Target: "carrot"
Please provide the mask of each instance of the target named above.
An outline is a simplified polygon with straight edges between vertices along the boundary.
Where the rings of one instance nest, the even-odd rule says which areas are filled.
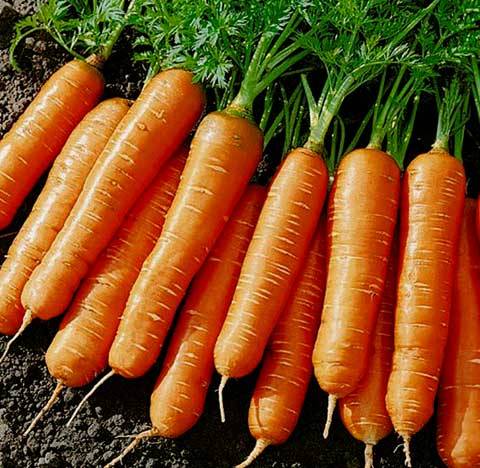
[[[480,358],[480,248],[476,234],[476,200],[466,199],[459,246],[458,265],[453,292],[452,309],[449,331],[439,390],[437,420],[437,446],[439,454],[446,465],[453,468],[480,466],[480,374],[479,370]]]
[[[101,73],[95,66],[95,56],[91,56],[87,61],[74,60],[69,62],[53,74],[43,86],[38,94],[7,134],[0,141],[0,230],[10,224],[17,210],[34,185],[59,153],[74,128],[99,100],[104,88],[104,81]]]
[[[390,373],[393,350],[393,318],[396,296],[396,251],[395,244],[392,248],[392,254],[389,261],[385,287],[374,333],[373,349],[369,361],[367,372],[355,390],[339,401],[339,412],[344,425],[353,437],[365,443],[365,468],[373,468],[373,447],[391,432],[393,427],[387,411],[385,401],[388,379]]]
[[[178,190],[166,219],[162,234],[154,249],[146,261],[130,295],[117,335],[110,351],[109,364],[115,372],[127,378],[135,378],[144,374],[156,360],[176,309],[181,301],[190,281],[200,268],[238,201],[259,160],[262,149],[262,137],[258,128],[248,120],[223,112],[214,112],[203,119],[193,139],[189,156]]]
[[[62,227],[80,193],[89,172],[114,130],[129,108],[130,104],[126,99],[115,98],[104,101],[87,114],[71,134],[61,152],[54,163],[46,183],[29,216],[19,232],[10,248],[0,271],[0,332],[4,334],[14,334],[20,327],[24,313],[20,298],[24,286],[33,270],[40,262]]]
[[[165,165],[145,192],[135,204],[113,239],[94,264],[78,290],[46,354],[46,362],[50,375],[57,381],[57,388],[84,386],[93,380],[106,366],[110,348],[131,288],[145,259],[153,248],[161,232],[166,213],[173,199],[187,155],[187,150],[183,145]],[[26,432],[30,432],[38,421],[55,402],[60,392],[55,391],[55,399],[50,401],[32,422]]]
[[[248,35],[250,43],[246,45],[243,37],[239,48],[239,38],[234,35],[224,39],[235,53],[250,52],[238,60],[245,64],[243,78],[237,95],[224,110],[211,113],[204,118],[196,132],[183,176],[159,241],[146,262],[131,292],[119,329],[110,353],[109,364],[115,372],[127,378],[135,378],[144,374],[157,359],[176,310],[182,299],[191,280],[199,270],[234,209],[254,172],[262,156],[263,134],[253,120],[253,104],[257,96],[306,54],[298,51],[300,44],[286,42],[301,22],[300,16],[292,14],[293,6],[282,3],[277,9],[268,9],[260,2],[251,2],[244,12],[243,3],[241,13],[247,15],[257,12],[264,15],[261,22],[250,21],[254,32]],[[179,21],[186,21],[187,25],[176,25],[179,50],[186,47],[185,56],[192,52],[187,49],[191,43],[190,30],[184,37],[181,29],[193,27],[189,19],[179,17]],[[217,60],[210,56],[206,58],[201,54],[209,54],[209,47],[194,50],[191,61],[202,67],[203,59]],[[279,31],[280,18],[284,27],[284,31]],[[288,43],[288,49],[282,50]],[[209,21],[209,15],[204,20]]]
[[[227,377],[241,377],[252,371],[259,363],[271,332],[290,294],[294,281],[302,266],[325,199],[328,175],[324,161],[314,152],[305,148],[299,148],[294,150],[287,156],[272,183],[244,262],[237,287],[224,325],[215,346],[215,367],[222,376],[222,389]]]
[[[112,238],[127,213],[144,189],[153,179],[167,159],[171,156],[191,129],[203,110],[205,99],[202,89],[192,82],[192,73],[173,69],[160,73],[150,81],[117,128],[94,166],[76,203],[52,246],[26,284],[22,294],[22,304],[28,312],[27,322],[36,317],[46,320],[62,313],[68,305],[78,285],[99,254]]]
[[[149,437],[178,437],[190,429],[198,420],[203,411],[207,392],[213,373],[213,348],[231,300],[245,254],[266,194],[266,189],[258,185],[249,185],[230,219],[203,266],[192,283],[170,343],[162,369],[151,397],[150,416],[153,428],[138,435],[121,456],[110,462],[108,466],[112,466],[121,460],[143,439]]]
[[[395,429],[405,442],[406,462],[410,465],[409,443],[412,435],[422,428],[433,413],[433,407],[447,335],[459,231],[463,209],[465,192],[465,174],[462,164],[444,150],[435,146],[430,152],[416,157],[408,166],[402,185],[400,236],[399,275],[395,321],[393,367],[388,383],[387,408]]]
[[[325,289],[326,271],[326,221],[322,217],[312,240],[306,260],[286,306],[271,336],[251,401],[249,412],[249,426],[251,434],[256,440],[256,446],[246,460],[237,467],[242,468],[250,465],[267,446],[284,443],[292,433],[297,423],[313,371],[311,359],[316,333],[318,328]]]
[[[347,395],[358,386],[367,369],[372,338],[382,297],[399,201],[400,179],[400,168],[389,155],[377,149],[367,148],[355,150],[343,158],[339,166],[329,200],[328,217],[329,254],[327,283],[321,323],[313,355],[315,374],[321,388],[329,394],[328,414],[323,437],[327,437],[336,400]]]

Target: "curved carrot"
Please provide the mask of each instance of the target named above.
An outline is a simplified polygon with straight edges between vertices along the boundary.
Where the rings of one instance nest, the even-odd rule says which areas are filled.
[[[48,252],[27,283],[22,294],[22,304],[33,316],[45,320],[61,314],[67,307],[79,283],[95,260],[112,238],[128,211],[165,162],[180,145],[199,117],[204,107],[205,97],[200,86],[192,83],[192,74],[182,70],[172,69],[159,74],[150,81],[115,131],[91,172],[79,198],[65,224]]]
[[[319,155],[305,148],[297,148],[287,156],[272,183],[244,262],[234,297],[215,348],[215,365],[218,372],[223,376],[221,389],[228,377],[241,377],[253,371],[260,361],[270,335],[288,299],[296,278],[303,264],[321,212],[326,193],[328,175],[324,161]]]
[[[24,310],[21,304],[21,293],[34,268],[38,265],[52,244],[57,234],[61,229],[80,193],[90,170],[118,124],[128,110],[130,103],[124,99],[116,98],[104,101],[87,114],[71,134],[61,152],[54,162],[46,183],[31,212],[12,244],[0,271],[0,333],[11,334],[16,333],[22,322]]]
[[[395,321],[393,366],[388,385],[387,398],[387,408],[395,429],[405,442],[406,462],[410,464],[409,442],[412,435],[419,431],[433,414],[433,407],[447,335],[451,297],[465,192],[465,174],[462,164],[443,150],[435,149],[414,159],[408,167],[403,180],[401,206],[399,275]]]
[[[453,468],[464,468],[480,466],[480,304],[480,248],[475,228],[476,200],[467,199],[465,207],[460,239],[457,271],[453,293],[451,318],[439,390],[437,421],[437,446],[439,454],[446,465]]]
[[[151,397],[150,416],[153,428],[137,436],[121,455],[106,466],[112,466],[122,460],[142,439],[150,437],[178,437],[191,428],[197,421],[203,411],[206,396],[213,372],[213,349],[232,297],[246,251],[255,227],[261,208],[266,196],[266,189],[257,185],[250,185],[245,192],[206,261],[192,283],[170,343],[162,369]]]
[[[396,273],[397,253],[394,244],[389,262],[385,286],[374,333],[373,348],[369,361],[367,372],[357,388],[339,401],[339,411],[343,423],[351,435],[365,444],[365,468],[373,468],[373,448],[380,440],[384,438],[392,431],[393,427],[386,408],[385,398],[387,390],[388,379],[390,374],[393,349],[393,327],[396,296]]]
[[[187,151],[185,147],[181,147],[177,152],[165,165],[149,187],[135,204],[113,239],[94,264],[78,290],[71,305],[46,353],[46,363],[50,374],[57,382],[57,386],[51,398],[30,424],[25,434],[31,431],[44,414],[53,406],[62,388],[83,386],[92,381],[106,366],[109,351],[131,288],[145,259],[153,248],[163,226],[166,213],[170,206],[179,182],[181,173],[186,161]]]
[[[327,438],[336,399],[344,397],[357,387],[367,368],[374,329],[381,301],[398,210],[400,186],[400,170],[392,157],[382,151],[371,148],[357,149],[345,156],[339,165],[329,201],[328,215],[329,229],[329,254],[327,283],[321,323],[313,356],[315,374],[321,388],[329,394],[328,414],[324,434]]]
[[[0,230],[8,225],[23,201],[40,177],[59,153],[73,129],[100,99],[104,88],[104,82],[101,72],[94,66],[79,60],[73,60],[57,70],[43,86],[38,94],[7,134],[0,141]]]
[[[277,445],[285,442],[291,434],[296,426],[313,372],[313,368],[311,359],[316,335],[319,325],[325,289],[326,273],[326,221],[322,217],[312,240],[305,263],[294,287],[290,298],[271,336],[251,401],[249,412],[249,429],[256,442],[255,447],[247,459],[237,467],[242,468],[250,465],[268,445]]]
[[[167,216],[162,234],[154,249],[146,261],[130,295],[117,335],[110,351],[109,364],[115,372],[127,378],[135,378],[144,374],[156,360],[176,310],[193,276],[197,273],[232,212],[256,167],[262,153],[262,135],[258,127],[249,120],[223,112],[213,112],[205,117],[198,128],[191,145],[191,149],[178,191]]]

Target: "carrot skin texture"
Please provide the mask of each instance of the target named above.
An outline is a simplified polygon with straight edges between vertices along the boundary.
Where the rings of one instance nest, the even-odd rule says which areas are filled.
[[[204,107],[205,97],[201,88],[192,82],[192,73],[172,69],[159,74],[151,80],[115,131],[91,172],[79,198],[65,224],[49,251],[26,285],[22,297],[22,303],[34,316],[45,320],[61,314],[67,308],[78,285],[102,250],[106,247],[131,207],[185,138],[199,117]]]
[[[98,69],[80,60],[73,60],[63,66],[53,74],[11,129],[0,141],[0,230],[9,225],[21,204],[34,185],[59,153],[73,129],[100,99],[104,88],[103,76]]]
[[[262,206],[266,196],[266,188],[256,185],[249,185],[206,261],[192,283],[169,346],[162,370],[151,397],[150,417],[157,434],[164,437],[178,437],[191,428],[198,420],[203,411],[207,391],[214,371],[213,352],[215,342],[224,320],[236,285],[244,257]]]
[[[114,98],[102,102],[86,115],[71,134],[61,152],[55,160],[45,185],[33,207],[32,211],[17,235],[9,250],[5,260],[0,270],[0,334],[14,334],[20,327],[24,313],[21,301],[21,293],[34,268],[38,265],[52,244],[57,234],[61,229],[80,193],[90,170],[118,124],[128,110],[130,105],[126,99]]]
[[[166,214],[174,197],[186,159],[187,149],[182,146],[177,152],[165,165],[149,187],[135,204],[112,241],[99,257],[78,290],[71,305],[61,323],[60,328],[46,353],[46,361],[50,374],[57,380],[70,387],[79,387],[91,382],[107,365],[109,349],[113,340],[130,291],[138,275],[144,261],[153,248],[161,232]]]
[[[419,431],[433,414],[433,407],[447,335],[451,297],[465,194],[465,176],[462,164],[446,152],[433,150],[415,158],[408,167],[402,183],[399,272],[395,318],[393,363],[387,391],[387,408],[396,431],[405,439]]]
[[[264,440],[274,445],[284,443],[293,431],[298,421],[310,380],[313,374],[312,355],[316,334],[319,326],[326,281],[326,220],[322,217],[310,245],[305,263],[286,306],[271,336],[250,405],[248,421],[251,434],[256,440]]]
[[[224,324],[215,346],[215,365],[218,372],[225,377],[242,377],[253,371],[260,361],[271,333],[288,299],[296,278],[303,264],[320,215],[326,194],[327,182],[327,171],[324,161],[315,153],[304,148],[297,148],[288,155],[273,180],[245,259],[235,293]]]
[[[372,350],[367,371],[357,388],[339,401],[339,412],[344,425],[352,436],[368,445],[374,446],[382,439],[392,432],[393,426],[387,411],[385,401],[388,379],[390,374],[393,350],[393,328],[397,281],[396,274],[396,267],[398,252],[394,244],[388,266],[386,281],[381,304],[375,328]]]
[[[344,397],[358,385],[366,371],[372,342],[372,338],[384,288],[388,263],[397,217],[400,194],[400,171],[394,160],[382,151],[366,148],[356,150],[345,156],[340,163],[329,200],[328,215],[328,270],[326,291],[321,323],[313,356],[315,374],[321,388],[328,393],[338,398]]]
[[[158,357],[175,312],[183,297],[190,282],[203,263],[245,189],[262,155],[263,137],[257,126],[249,121],[223,112],[213,112],[205,117],[198,128],[191,145],[189,157],[175,198],[167,216],[163,232],[154,249],[144,264],[130,295],[117,335],[110,351],[109,364],[117,373],[127,378],[140,377],[151,367]]]
[[[475,227],[476,202],[472,198],[466,201],[459,246],[458,265],[453,293],[451,317],[439,391],[437,418],[437,446],[439,454],[446,465],[453,468],[463,468],[480,466],[480,329],[480,247]]]

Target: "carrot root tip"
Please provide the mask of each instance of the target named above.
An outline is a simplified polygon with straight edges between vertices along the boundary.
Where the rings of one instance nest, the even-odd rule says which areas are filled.
[[[153,428],[148,430],[147,430],[135,435],[133,441],[121,452],[122,453],[103,467],[105,468],[111,468],[122,461],[124,457],[136,448],[143,439],[150,438],[158,436],[157,430]]]
[[[336,396],[332,395],[329,394],[328,399],[327,417],[324,429],[323,434],[324,439],[327,439],[329,434],[330,428],[332,423],[334,411],[336,406],[337,398]]]
[[[65,386],[62,382],[58,382],[51,396],[45,405],[41,409],[35,417],[30,423],[28,427],[23,434],[23,436],[27,436],[34,428],[36,425],[51,408],[55,404],[58,399],[60,394]]]
[[[270,442],[264,439],[258,439],[256,442],[255,446],[251,452],[245,460],[241,463],[235,466],[235,468],[245,468],[251,465],[263,452],[270,444]]]
[[[27,309],[24,315],[21,326],[13,337],[8,341],[6,345],[3,353],[0,358],[0,363],[2,363],[9,351],[12,345],[21,335],[30,324],[33,319],[33,315],[32,311]]]
[[[226,421],[225,414],[223,398],[223,391],[228,380],[228,376],[222,376],[219,386],[218,391],[219,406],[220,410],[221,422],[223,423]]]
[[[403,440],[403,446],[405,457],[405,464],[408,468],[412,468],[412,463],[410,449],[410,437],[408,436],[401,436]]]
[[[365,461],[365,468],[373,468],[373,445],[371,444],[366,444],[364,453]]]
[[[113,376],[115,375],[115,371],[111,370],[95,384],[92,388],[84,397],[76,408],[66,425],[66,427],[69,427],[81,409],[90,397],[95,393],[97,389]]]

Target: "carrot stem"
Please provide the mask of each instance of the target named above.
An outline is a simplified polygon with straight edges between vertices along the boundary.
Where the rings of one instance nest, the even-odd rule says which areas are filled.
[[[109,379],[115,375],[115,371],[113,369],[99,380],[92,388],[84,397],[76,408],[74,412],[68,421],[65,427],[69,427],[81,409],[90,397],[95,393],[98,388],[102,385]]]
[[[28,427],[23,434],[23,436],[27,436],[33,429],[36,425],[43,417],[52,407],[58,399],[62,391],[65,387],[65,385],[59,381],[58,381],[56,386],[51,396],[46,404],[44,405],[36,416],[31,422]]]
[[[256,442],[255,446],[252,451],[245,460],[245,461],[235,466],[235,468],[245,468],[251,465],[263,452],[270,444],[270,442],[264,439],[258,439]]]
[[[329,434],[330,428],[332,423],[334,411],[336,406],[337,399],[338,398],[333,395],[329,394],[328,397],[327,417],[324,429],[323,434],[324,439],[327,439]]]
[[[19,338],[28,326],[29,326],[33,319],[33,315],[31,310],[26,310],[22,323],[20,327],[14,336],[8,341],[6,345],[3,353],[0,358],[0,364],[2,363],[8,353],[10,348],[15,341]]]
[[[157,431],[153,428],[142,432],[135,436],[132,442],[123,450],[121,454],[104,466],[104,468],[111,468],[122,461],[124,457],[136,448],[143,439],[155,437],[157,436]]]
[[[219,386],[218,390],[219,408],[220,408],[221,422],[223,423],[226,421],[224,408],[223,395],[223,391],[228,380],[228,376],[222,376]]]

